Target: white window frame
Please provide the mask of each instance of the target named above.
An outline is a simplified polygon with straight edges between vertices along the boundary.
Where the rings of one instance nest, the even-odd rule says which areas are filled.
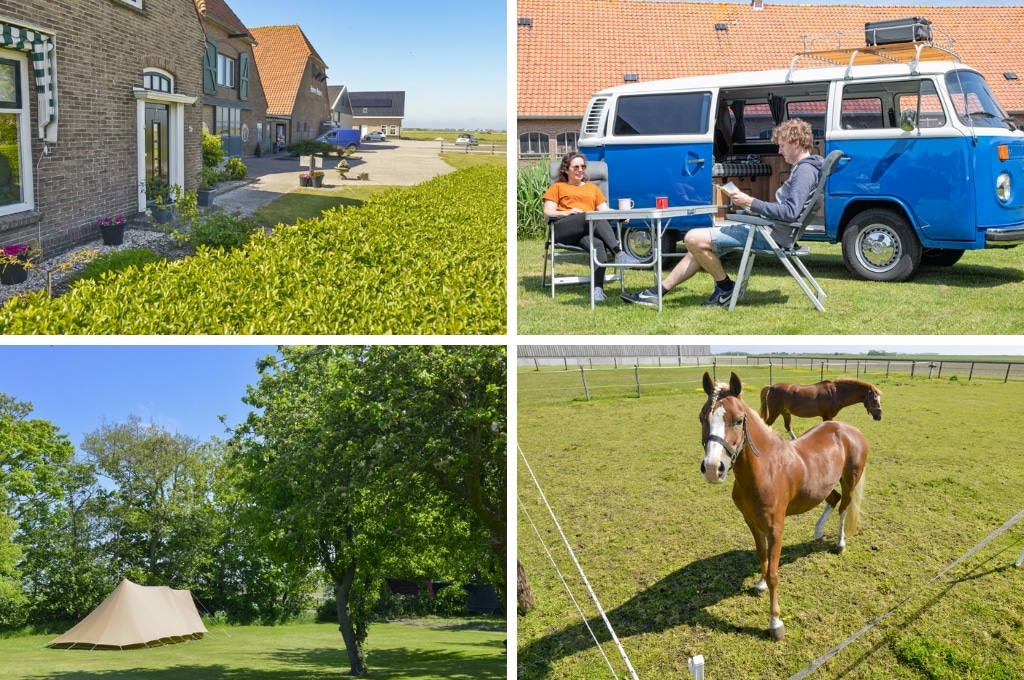
[[[235,83],[236,59],[222,53],[218,53],[217,70],[217,85],[220,87],[235,88]]]
[[[21,175],[22,197],[21,202],[0,207],[0,216],[18,213],[34,209],[34,186],[31,147],[31,99],[35,94],[32,84],[35,80],[29,81],[28,58],[27,53],[20,51],[0,49],[0,57],[18,63],[20,71],[21,105],[18,109],[0,109],[0,113],[17,115],[19,119],[18,129],[19,161]]]
[[[176,93],[167,93],[137,87],[133,89],[137,104],[137,119],[136,130],[138,155],[137,162],[137,181],[140,187],[145,185],[146,172],[145,143],[145,110],[147,102],[160,103],[168,105],[168,132],[169,136],[168,180],[170,185],[177,184],[185,189],[185,159],[184,150],[185,128],[185,105],[195,105],[197,97]],[[176,87],[173,74],[158,68],[145,68],[144,73],[158,73],[170,78],[172,90]],[[138,210],[142,213],[146,208],[146,191],[139,191]]]
[[[143,0],[119,0],[123,3],[129,5],[138,9],[143,9]]]

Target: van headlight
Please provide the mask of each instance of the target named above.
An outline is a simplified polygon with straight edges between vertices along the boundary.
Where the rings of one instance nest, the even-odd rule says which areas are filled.
[[[996,190],[997,196],[1000,201],[1004,203],[1010,203],[1012,194],[1011,181],[1009,173],[1003,172],[997,177]]]

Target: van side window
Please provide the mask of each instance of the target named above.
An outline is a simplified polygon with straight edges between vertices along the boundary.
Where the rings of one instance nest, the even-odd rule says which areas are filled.
[[[844,93],[841,110],[841,128],[848,130],[879,129],[884,128],[884,122],[881,97],[851,97],[848,93]]]
[[[697,92],[628,96],[618,98],[613,130],[615,136],[705,134],[709,129],[709,117],[711,98],[711,92]]]
[[[827,101],[823,100],[795,101],[787,102],[787,117],[790,119],[795,118],[799,118],[807,122],[812,128],[812,133],[815,138],[820,138],[824,136]]]
[[[938,96],[934,91],[934,86],[931,86],[932,93],[923,93],[920,100],[920,113],[917,119],[917,127],[922,128],[936,128],[943,127],[946,123],[946,117]],[[906,109],[917,110],[918,100],[917,95],[899,95],[897,99],[897,110],[902,111]]]

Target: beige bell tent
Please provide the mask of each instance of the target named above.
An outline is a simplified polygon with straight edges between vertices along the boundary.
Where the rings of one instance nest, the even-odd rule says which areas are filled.
[[[188,590],[175,590],[165,586],[142,586],[125,579],[115,589],[96,609],[77,625],[51,643],[50,647],[102,649],[121,649],[169,644],[201,638],[207,631],[201,620]]]

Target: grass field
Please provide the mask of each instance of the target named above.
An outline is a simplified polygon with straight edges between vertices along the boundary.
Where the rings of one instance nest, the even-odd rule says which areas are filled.
[[[708,678],[788,678],[881,615],[894,611],[809,677],[887,679],[1024,678],[1024,570],[1013,566],[1024,545],[1024,522],[1015,525],[940,578],[935,577],[1021,511],[1024,459],[1016,429],[1016,405],[1024,399],[1024,383],[895,377],[874,380],[883,392],[884,420],[875,423],[860,405],[845,409],[838,417],[861,428],[871,445],[861,530],[848,537],[845,555],[834,554],[836,517],[826,527],[826,543],[811,538],[819,510],[787,519],[780,579],[780,600],[787,636],[777,644],[768,637],[768,599],[752,594],[759,572],[751,536],[730,497],[731,483],[712,487],[698,473],[702,453],[697,415],[706,398],[698,383],[704,368],[662,369],[658,384],[638,399],[627,391],[593,389],[590,403],[562,389],[567,379],[556,372],[519,370],[518,442],[640,678],[689,678],[687,658],[703,654]],[[521,508],[518,521],[518,553],[528,572],[538,608],[518,621],[519,678],[557,679],[611,676]],[[629,676],[558,537],[520,457],[517,486],[523,505],[549,547],[620,677]],[[739,368],[746,402],[757,407],[757,391],[767,382],[767,369]],[[590,371],[587,383],[623,382],[622,370]],[[815,422],[795,419],[798,434]],[[814,382],[818,374],[808,371],[802,382]]]
[[[0,676],[7,680],[58,678],[69,680],[109,679],[202,680],[299,680],[343,677],[350,666],[336,624],[298,624],[273,627],[214,627],[203,640],[149,649],[116,651],[60,650],[45,647],[56,635],[39,635],[0,640]],[[462,678],[483,680],[505,678],[506,663],[503,644],[506,632],[463,629],[456,625],[441,628],[414,625],[374,624],[370,628],[365,650],[367,664],[374,678],[386,680]]]
[[[543,239],[517,242],[518,283],[517,324],[520,334],[753,334],[1019,334],[1024,328],[1024,249],[970,251],[953,267],[924,267],[908,282],[886,284],[855,279],[844,266],[840,245],[812,244],[812,254],[802,259],[826,292],[825,313],[818,313],[776,258],[757,257],[745,298],[731,314],[727,309],[698,307],[714,288],[709,276],[701,272],[666,296],[663,311],[621,302],[617,282],[605,287],[609,300],[591,312],[587,285],[561,286],[552,300],[549,287],[542,289]],[[626,272],[626,291],[633,292],[654,284],[653,274],[648,270]],[[725,257],[726,270],[734,278],[740,258],[738,252]],[[584,273],[589,269],[579,266],[576,271]]]
[[[403,128],[401,138],[406,139],[424,141],[433,141],[440,138],[453,143],[459,135],[465,133],[472,133],[480,144],[503,144],[507,143],[507,132],[478,132],[470,130],[465,131],[449,130],[424,130]]]

